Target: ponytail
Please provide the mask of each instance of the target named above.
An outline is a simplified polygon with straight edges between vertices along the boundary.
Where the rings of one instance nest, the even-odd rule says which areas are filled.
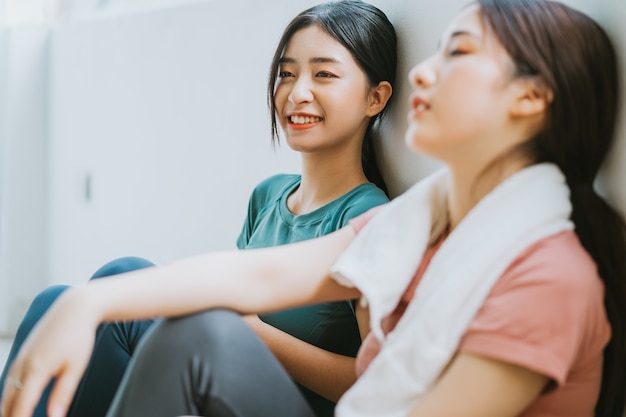
[[[364,137],[361,155],[362,165],[364,173],[368,180],[373,183],[385,193],[389,197],[388,189],[380,168],[376,147],[374,140],[375,139],[374,128],[377,124],[372,120],[369,125]]]
[[[622,217],[596,193],[591,184],[570,184],[572,205],[573,205],[572,219],[575,225],[577,234],[583,246],[596,262],[599,274],[605,285],[605,306],[612,333],[611,339],[605,348],[603,370],[602,387],[596,408],[596,415],[600,417],[621,416],[623,412],[626,398],[626,239],[626,226]]]

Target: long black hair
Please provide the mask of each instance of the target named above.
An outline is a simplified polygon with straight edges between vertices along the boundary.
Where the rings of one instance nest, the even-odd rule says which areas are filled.
[[[605,305],[613,336],[604,351],[603,380],[595,415],[602,417],[622,416],[626,391],[626,226],[620,214],[595,192],[594,184],[597,174],[614,142],[620,95],[618,62],[614,46],[605,31],[594,21],[584,14],[558,2],[543,0],[478,0],[483,18],[512,58],[518,77],[537,77],[552,91],[553,99],[548,108],[545,126],[521,148],[537,162],[555,162],[564,174],[571,192],[572,216],[576,232],[582,244],[596,262],[599,273],[605,284]]]
[[[358,0],[339,0],[319,4],[300,13],[286,27],[278,44],[270,68],[267,95],[271,118],[272,139],[275,144],[278,139],[278,128],[274,97],[281,56],[288,43],[296,32],[311,25],[317,25],[345,47],[365,73],[371,86],[376,86],[382,81],[387,81],[394,87],[397,67],[397,40],[394,27],[383,12],[371,4]],[[362,167],[367,178],[388,194],[387,186],[381,173],[374,143],[375,129],[386,112],[387,107],[371,119],[367,128],[362,146]]]

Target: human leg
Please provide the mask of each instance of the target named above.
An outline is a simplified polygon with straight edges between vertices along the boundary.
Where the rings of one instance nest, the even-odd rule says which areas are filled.
[[[104,415],[115,392],[130,358],[140,338],[150,325],[151,321],[115,323],[100,326],[97,331],[94,352],[86,373],[79,387],[69,415],[96,417]],[[25,340],[37,323],[55,301],[69,286],[63,285],[56,285],[45,289],[35,297],[18,328],[0,380],[0,388],[4,385],[6,374]],[[93,274],[92,279],[96,279],[121,273],[152,266],[152,263],[141,258],[131,257],[126,257],[117,259],[106,264]],[[45,409],[54,380],[52,381],[42,395],[34,413],[32,417],[43,417],[47,415]]]
[[[56,285],[45,289],[34,298],[25,315],[18,327],[4,368],[0,377],[0,390],[4,385],[6,376],[9,369],[16,357],[21,347],[36,324],[57,298],[69,287],[65,285]],[[33,417],[43,417],[47,416],[45,408],[53,383],[50,383],[43,393],[41,399],[36,408]]]
[[[154,263],[139,257],[132,257],[127,257],[119,258],[107,263],[100,268],[91,276],[90,280],[102,278],[126,272],[154,266]]]
[[[185,415],[220,417],[263,417],[267,416],[314,417],[313,413],[293,381],[271,353],[256,335],[236,313],[224,310],[213,310],[180,318],[161,321],[153,327],[143,340],[137,353],[133,358],[107,417],[151,417]]]
[[[142,336],[152,324],[154,320],[146,320],[142,321],[118,322],[100,325],[97,331],[93,353],[82,380],[79,385],[68,413],[68,417],[99,417],[104,416],[111,402],[128,364]],[[154,264],[142,258],[130,257],[124,257],[108,263],[95,272],[91,279],[98,279],[122,273],[153,266]]]

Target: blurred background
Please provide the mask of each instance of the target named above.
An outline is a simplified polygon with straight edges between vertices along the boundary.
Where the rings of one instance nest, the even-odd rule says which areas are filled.
[[[284,145],[272,148],[266,98],[267,69],[284,26],[298,13],[318,0],[0,0],[0,339],[0,364],[6,356],[5,348],[34,294],[52,283],[83,283],[102,264],[121,255],[143,256],[157,263],[216,249],[233,248],[245,215],[248,196],[257,182],[277,172],[299,172],[299,158]],[[400,73],[391,115],[379,144],[385,175],[394,196],[435,168],[437,163],[406,152],[403,143],[408,92],[406,75],[411,66],[434,51],[441,31],[467,0],[373,0],[394,22],[400,39]],[[621,0],[565,0],[596,18],[613,36],[623,60],[626,55],[626,4]],[[598,183],[598,188],[626,213],[626,134],[622,123],[618,144]]]

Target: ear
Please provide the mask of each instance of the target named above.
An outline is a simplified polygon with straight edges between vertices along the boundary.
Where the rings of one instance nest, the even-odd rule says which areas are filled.
[[[516,118],[535,116],[543,114],[553,100],[553,93],[539,77],[525,78],[516,79],[514,82],[514,100],[510,109],[510,113],[511,117]]]
[[[371,89],[368,95],[368,107],[366,115],[370,117],[374,117],[384,109],[392,94],[392,88],[391,84],[387,81],[381,81],[378,85]]]

